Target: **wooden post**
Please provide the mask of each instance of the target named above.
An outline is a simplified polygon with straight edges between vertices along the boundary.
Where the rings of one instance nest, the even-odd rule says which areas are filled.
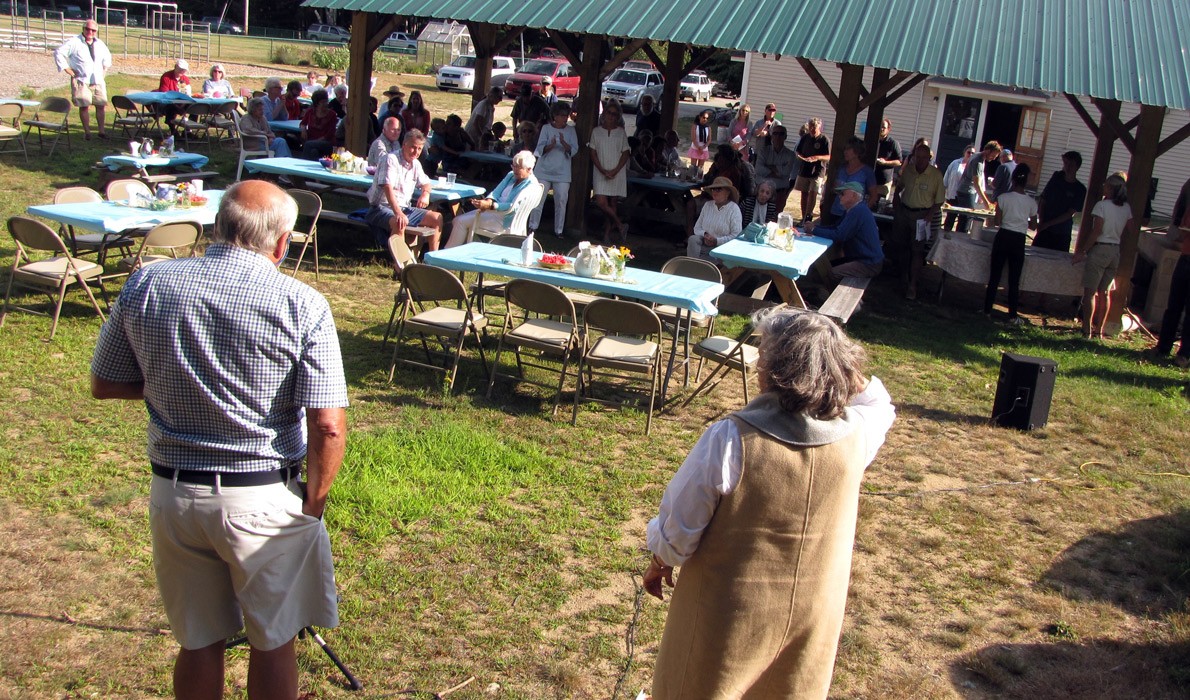
[[[857,121],[857,109],[863,77],[864,67],[850,64],[843,64],[837,102],[838,106],[836,113],[835,126],[831,141],[831,153],[826,175],[826,180],[821,207],[821,212],[828,212],[835,198],[834,187],[837,172],[843,163],[843,152],[845,144],[854,134]]]
[[[1151,186],[1151,180],[1160,145],[1163,122],[1166,108],[1142,104],[1136,134],[1136,147],[1132,154],[1128,175],[1128,192],[1134,225],[1127,230],[1120,243],[1120,263],[1116,276],[1116,288],[1112,296],[1111,314],[1104,325],[1113,329],[1120,328],[1120,319],[1131,295],[1131,279],[1136,261],[1140,227]],[[1089,192],[1088,199],[1094,196]]]
[[[477,22],[466,22],[471,39],[476,58],[472,96],[472,107],[486,97],[491,84],[491,75],[495,44],[495,28],[489,24]]]
[[[1102,121],[1095,132],[1097,137],[1086,182],[1088,188],[1088,192],[1081,215],[1078,237],[1080,240],[1084,232],[1089,232],[1091,225],[1091,212],[1095,204],[1099,199],[1100,189],[1107,176],[1116,141],[1118,136],[1114,129],[1108,128],[1103,124]],[[1118,120],[1121,108],[1121,102],[1117,100],[1098,100],[1096,103],[1102,117],[1114,116]]]
[[[347,82],[348,90],[347,121],[344,147],[351,152],[358,155],[366,154],[369,147],[368,138],[368,126],[370,111],[368,98],[371,91],[372,53],[368,48],[369,39],[379,17],[373,13],[363,12],[354,12],[352,18],[352,28],[349,49],[350,56],[349,60],[350,72]]]
[[[866,116],[866,128],[864,137],[866,154],[865,161],[868,165],[874,167],[879,143],[880,129],[884,116],[885,100],[878,99],[868,106]],[[875,68],[873,72],[872,81],[872,91],[874,92],[889,80],[890,69]]]
[[[660,130],[662,134],[675,127],[678,112],[680,83],[684,75],[683,71],[688,45],[671,41],[668,46],[666,61],[662,68],[664,79],[662,96],[659,104],[661,123]]]
[[[602,37],[597,35],[584,35],[582,63],[578,66],[582,88],[574,105],[577,115],[576,130],[580,146],[578,153],[572,160],[572,177],[567,216],[571,228],[576,228],[585,235],[586,227],[586,209],[591,189],[591,165],[590,152],[587,146],[598,115],[600,56]]]

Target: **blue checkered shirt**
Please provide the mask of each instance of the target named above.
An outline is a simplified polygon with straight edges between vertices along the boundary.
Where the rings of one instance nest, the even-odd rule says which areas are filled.
[[[120,383],[142,382],[149,415],[148,452],[151,463],[169,468],[245,472],[270,470],[301,463],[307,450],[304,408],[346,407],[348,400],[337,334],[328,302],[316,290],[283,274],[264,255],[223,244],[210,245],[204,257],[173,260],[147,266],[129,278],[99,336],[91,367],[92,373],[103,380]]]

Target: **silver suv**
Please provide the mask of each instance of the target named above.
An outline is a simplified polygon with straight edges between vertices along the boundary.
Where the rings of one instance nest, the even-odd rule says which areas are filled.
[[[655,103],[659,103],[663,88],[663,78],[660,72],[653,70],[643,70],[622,68],[613,72],[602,84],[601,97],[605,100],[610,98],[618,100],[626,111],[634,111],[638,108],[641,98],[645,95],[652,95]]]
[[[350,41],[350,31],[346,29],[333,25],[325,24],[311,24],[306,31],[306,36],[307,40],[336,43],[346,43]]]

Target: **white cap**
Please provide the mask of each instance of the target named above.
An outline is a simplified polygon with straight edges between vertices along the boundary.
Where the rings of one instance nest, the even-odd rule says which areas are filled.
[[[184,59],[178,59],[176,63],[176,68],[187,71],[189,70],[189,66],[188,62]]]

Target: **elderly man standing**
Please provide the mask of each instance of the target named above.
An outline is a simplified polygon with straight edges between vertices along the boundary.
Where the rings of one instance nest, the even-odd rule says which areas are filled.
[[[661,136],[661,114],[656,108],[653,96],[647,94],[641,97],[640,106],[635,117],[635,133],[638,134],[643,130],[647,130],[656,136]]]
[[[781,126],[781,121],[776,118],[777,108],[775,103],[768,103],[765,107],[763,116],[755,121],[750,132],[750,145],[753,154],[758,154],[762,148],[768,141],[773,126]],[[758,155],[754,156],[758,159]]]
[[[425,238],[426,250],[438,250],[442,220],[440,213],[427,211],[431,190],[431,180],[424,172],[420,160],[426,139],[423,133],[415,129],[405,133],[400,150],[391,152],[377,165],[373,184],[368,191],[369,208],[365,218],[376,236],[378,245],[386,249],[389,235],[405,235],[412,248],[416,240],[409,240],[410,232],[405,231],[408,226],[434,228],[435,233]],[[415,206],[411,206],[413,193],[419,189],[420,194]]]
[[[382,132],[370,145],[367,157],[367,164],[378,169],[384,161],[388,154],[398,152],[401,146],[401,121],[396,117],[390,116],[385,118],[382,127]]]
[[[96,111],[98,138],[107,139],[105,113],[107,102],[105,73],[112,65],[112,56],[107,46],[97,37],[98,27],[95,20],[86,20],[81,34],[69,39],[57,48],[54,55],[55,63],[59,71],[64,71],[70,76],[72,100],[78,108],[86,141],[91,139],[90,108],[94,104]]]
[[[791,188],[791,178],[797,158],[796,154],[785,146],[788,134],[786,126],[778,123],[772,127],[770,137],[767,142],[763,143],[758,153],[755,168],[757,182],[770,182],[775,190],[774,199],[778,211],[782,211],[785,207]]]
[[[1011,177],[1016,167],[1013,153],[1010,149],[1006,148],[1001,151],[998,168],[994,171],[991,198],[993,202],[998,201],[999,196],[1006,193],[1012,189]]]
[[[825,165],[830,157],[830,146],[828,138],[822,133],[822,119],[815,117],[807,122],[795,150],[799,162],[794,187],[800,194],[801,215],[803,222],[812,220],[819,189],[825,176]]]
[[[479,144],[484,132],[492,127],[495,119],[495,109],[502,99],[503,91],[500,87],[492,87],[489,91],[487,97],[479,101],[475,106],[465,127],[466,132],[475,144]]]
[[[849,181],[836,188],[836,193],[840,195],[839,201],[846,212],[836,226],[816,226],[812,223],[807,224],[805,232],[828,239],[842,246],[843,257],[831,261],[830,277],[835,283],[846,277],[877,277],[883,266],[884,256],[874,215],[868,206],[856,206],[863,202],[868,193],[861,182]]]
[[[91,390],[96,399],[145,400],[149,413],[148,454],[153,473],[149,512],[155,573],[172,631],[181,647],[172,678],[177,697],[219,698],[223,694],[225,641],[245,626],[250,647],[248,690],[249,698],[296,698],[298,681],[294,637],[306,626],[334,627],[339,623],[329,537],[321,519],[345,450],[347,393],[335,324],[327,300],[310,287],[279,271],[297,215],[297,204],[279,188],[262,180],[233,184],[221,202],[213,243],[202,257],[171,260],[141,269],[129,278],[98,339],[91,367]],[[300,480],[302,461],[306,464],[306,482]]]
[[[946,192],[941,172],[930,163],[933,154],[929,146],[923,143],[915,148],[910,166],[903,170],[893,198],[895,215],[891,236],[889,241],[892,255],[903,278],[907,279],[906,299],[915,299],[917,295],[917,284],[924,261],[926,245],[938,232],[930,228],[923,233],[919,232],[922,225],[932,227],[944,201]]]

